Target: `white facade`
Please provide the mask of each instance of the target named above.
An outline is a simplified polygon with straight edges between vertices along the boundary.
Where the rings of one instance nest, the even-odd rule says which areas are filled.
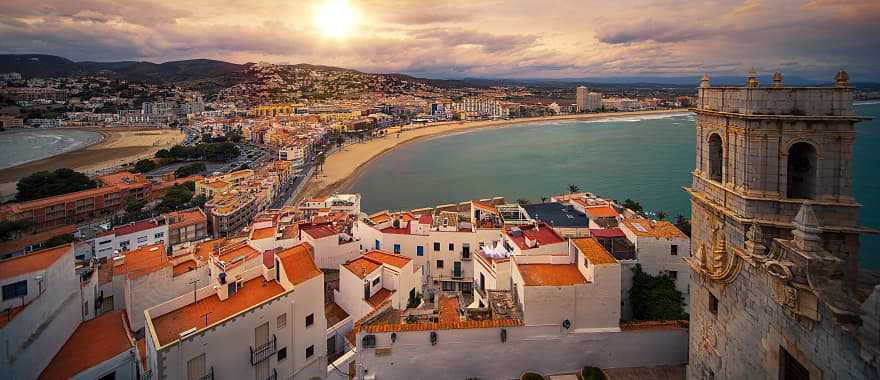
[[[646,234],[636,230],[633,223],[621,223],[620,228],[631,242],[635,245],[637,261],[645,273],[655,276],[662,275],[668,276],[675,284],[676,289],[683,293],[685,304],[685,312],[689,312],[689,288],[690,284],[689,267],[683,258],[691,257],[690,239],[682,233],[672,234],[652,234],[655,236],[645,236]],[[650,232],[655,230],[657,225],[669,225],[666,221],[646,221],[637,224]],[[666,228],[676,228],[673,226],[666,226]]]
[[[116,251],[123,252],[136,249],[144,246],[165,243],[167,247],[168,237],[168,226],[163,222],[148,220],[114,228],[113,230],[95,237],[95,256],[99,259],[112,258]]]

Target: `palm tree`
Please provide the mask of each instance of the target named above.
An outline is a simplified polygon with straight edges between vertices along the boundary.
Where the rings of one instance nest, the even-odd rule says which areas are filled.
[[[517,203],[521,205],[526,205],[530,203],[530,202],[528,199],[524,198],[520,198],[516,200]]]
[[[546,203],[549,199],[548,197],[544,196],[541,197],[541,202],[544,203]]]
[[[580,189],[579,186],[578,186],[574,184],[569,184],[568,186],[569,194],[579,192]]]
[[[656,219],[659,220],[664,220],[668,217],[668,213],[667,212],[663,210],[660,210],[656,212]]]

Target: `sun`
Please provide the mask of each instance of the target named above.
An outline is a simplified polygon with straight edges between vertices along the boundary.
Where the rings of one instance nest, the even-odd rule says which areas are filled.
[[[357,11],[345,0],[326,0],[319,8],[315,16],[314,23],[317,28],[326,36],[334,38],[344,38],[352,31],[357,21]]]

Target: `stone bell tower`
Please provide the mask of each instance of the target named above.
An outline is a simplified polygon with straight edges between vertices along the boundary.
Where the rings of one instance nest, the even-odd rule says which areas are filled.
[[[870,307],[880,296],[871,296],[874,284],[859,281],[858,260],[860,234],[878,232],[856,224],[859,206],[851,193],[855,124],[866,119],[856,115],[852,105],[853,91],[845,71],[840,71],[831,87],[786,87],[780,73],[775,73],[770,86],[761,86],[753,69],[749,74],[744,87],[711,87],[708,76],[702,77],[696,107],[696,163],[691,187],[685,188],[692,200],[692,246],[696,255],[687,260],[692,270],[690,297],[690,358],[687,375],[691,379],[815,379],[878,378],[877,307]]]

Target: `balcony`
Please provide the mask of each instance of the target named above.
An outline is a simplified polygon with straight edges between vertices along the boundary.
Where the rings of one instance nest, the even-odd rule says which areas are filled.
[[[463,274],[462,270],[458,269],[459,270],[453,270],[452,275],[451,277],[454,279],[461,279],[463,278]]]
[[[264,344],[260,345],[256,347],[250,346],[251,361],[252,365],[255,365],[269,358],[274,355],[277,350],[277,338],[273,333],[272,339],[268,342]]]
[[[272,369],[272,374],[264,378],[264,380],[277,380],[278,376],[277,371],[277,369]]]

